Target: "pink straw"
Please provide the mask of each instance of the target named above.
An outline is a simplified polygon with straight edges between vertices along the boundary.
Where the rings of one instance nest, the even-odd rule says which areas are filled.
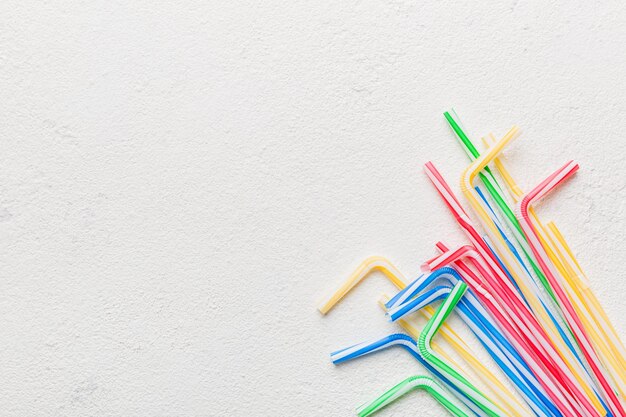
[[[481,256],[473,256],[472,261],[481,268],[481,273],[488,281],[492,291],[498,296],[500,305],[505,307],[510,317],[500,323],[508,329],[511,337],[516,341],[517,347],[528,353],[531,368],[546,391],[567,416],[577,415],[567,403],[561,394],[566,394],[571,405],[577,408],[582,405],[589,415],[599,415],[589,400],[577,385],[574,378],[541,326],[523,301],[483,240],[445,181],[430,161],[426,166],[427,174],[444,200],[446,204],[468,236]],[[547,377],[541,368],[540,363],[548,370],[554,382],[561,386],[561,390],[555,389],[554,384]],[[578,402],[571,398],[570,393],[574,395]],[[521,337],[519,332],[525,336],[528,341]],[[523,320],[511,320],[511,318],[520,318]],[[441,260],[440,266],[445,261]]]
[[[490,292],[482,288],[482,291],[474,290],[474,285],[481,285],[476,283],[481,280],[462,259],[458,250],[451,253],[444,244],[440,242],[436,246],[445,253],[442,255],[450,255],[446,260],[454,263],[464,280],[475,292],[477,296],[490,312],[498,324],[501,330],[509,335],[509,340],[513,345],[522,355],[540,383],[544,390],[558,408],[566,415],[577,415],[563,395],[561,391],[549,377],[540,365],[541,360],[537,356],[537,352],[534,351],[533,345],[523,338],[512,319],[502,308],[497,302]]]
[[[546,368],[550,375],[562,386],[566,386],[568,390],[559,390],[549,381],[550,388],[545,387],[548,392],[552,391],[561,400],[559,405],[564,405],[563,392],[569,401],[581,413],[580,404],[589,412],[597,415],[597,412],[587,397],[580,389],[569,369],[558,354],[552,351],[554,347],[535,317],[517,297],[519,293],[513,292],[508,288],[503,289],[496,278],[489,273],[486,263],[473,247],[467,245],[459,248],[454,251],[447,251],[427,265],[431,269],[436,269],[449,263],[458,261],[462,258],[467,258],[478,271],[487,281],[497,298],[499,305],[504,307],[508,315],[507,321],[499,323],[505,328],[512,338],[511,342],[520,352],[525,351],[528,355],[527,360],[531,368],[538,378],[548,378],[543,368]],[[466,265],[464,269],[457,264],[461,270],[469,274],[474,274]],[[512,316],[521,320],[511,320]],[[575,396],[579,402],[574,399],[571,394]]]
[[[594,374],[601,386],[602,392],[613,414],[617,416],[625,416],[626,412],[608,381],[606,374],[592,345],[589,337],[584,330],[583,326],[570,301],[555,274],[550,260],[540,241],[537,231],[530,219],[528,210],[531,204],[537,201],[551,191],[577,171],[579,166],[572,161],[570,161],[555,172],[522,198],[516,207],[515,214],[529,243],[533,253],[560,303],[561,308],[578,344]]]

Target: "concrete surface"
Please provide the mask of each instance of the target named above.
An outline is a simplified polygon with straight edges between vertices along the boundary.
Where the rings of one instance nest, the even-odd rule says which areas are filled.
[[[330,350],[391,331],[374,303],[380,292],[393,290],[381,277],[372,277],[325,319],[315,311],[316,301],[370,254],[389,256],[408,277],[415,275],[439,238],[460,244],[462,237],[422,172],[421,164],[432,159],[455,187],[467,161],[440,114],[453,105],[474,134],[501,133],[517,123],[525,134],[506,152],[515,174],[527,188],[570,157],[581,163],[581,173],[541,207],[542,216],[558,221],[592,280],[593,286],[621,334],[626,337],[625,225],[626,169],[625,3],[621,1],[595,2],[516,1],[483,3],[383,1],[319,2],[107,2],[5,1],[0,4],[0,121],[0,236],[2,249],[0,291],[0,414],[11,416],[350,416],[358,405],[421,368],[401,351],[391,351],[335,369],[327,360]],[[444,411],[425,395],[410,396],[379,415],[444,416]]]

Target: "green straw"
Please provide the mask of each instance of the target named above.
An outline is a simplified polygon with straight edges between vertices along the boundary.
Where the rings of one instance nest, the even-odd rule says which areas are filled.
[[[406,394],[416,389],[422,389],[428,393],[453,415],[459,417],[471,417],[456,405],[447,391],[432,378],[425,376],[413,376],[406,379],[387,391],[372,402],[361,407],[357,411],[359,417],[367,417]]]
[[[446,319],[452,312],[465,293],[468,285],[463,282],[458,282],[430,320],[429,320],[421,333],[417,343],[420,354],[425,360],[440,372],[471,400],[489,417],[494,417],[507,416],[504,412],[490,400],[468,380],[450,365],[431,348],[431,341]]]
[[[513,235],[521,248],[526,258],[546,291],[556,304],[557,301],[555,295],[545,276],[526,249],[528,244],[524,235],[521,227],[514,213],[502,195],[502,189],[489,167],[485,167],[484,172],[479,173],[480,178],[490,194],[503,213],[519,233]],[[465,148],[471,160],[478,158],[480,154],[472,142],[462,129],[459,124],[449,112],[444,112],[444,116],[452,129]],[[526,245],[520,241],[520,235]]]
[[[502,195],[502,188],[488,166],[483,170],[488,174],[486,175],[482,172],[479,173],[479,177],[502,212],[513,226],[514,226],[518,233],[513,233],[514,237],[518,244],[546,292],[557,306],[560,305],[553,290],[544,274],[535,262],[532,256],[527,249],[529,244],[515,215]],[[470,139],[465,133],[458,122],[449,112],[444,112],[444,116],[460,141],[472,161],[480,156],[480,154]],[[571,329],[567,323],[563,322],[562,324],[567,331],[570,342],[573,341],[575,346],[580,349],[574,337]],[[457,118],[456,112],[452,110]]]

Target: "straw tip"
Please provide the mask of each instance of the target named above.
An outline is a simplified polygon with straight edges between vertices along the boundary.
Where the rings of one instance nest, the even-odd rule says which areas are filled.
[[[337,296],[337,291],[332,291],[334,292],[327,293],[321,296],[317,301],[317,305],[316,309],[318,310],[320,314],[325,315],[336,305],[341,298]]]
[[[341,354],[342,350],[338,350],[340,351],[332,352],[329,356],[330,360],[333,365],[337,365],[342,362],[343,357],[339,355]]]
[[[356,411],[358,417],[366,417],[372,414],[367,411],[367,408],[369,404],[363,404],[363,405],[357,408]]]
[[[330,311],[331,307],[328,306],[328,303],[320,303],[322,304],[318,305],[317,309],[320,314],[324,316]]]
[[[401,318],[396,315],[398,314],[389,314],[388,316],[388,320],[390,323],[394,323],[400,319]]]

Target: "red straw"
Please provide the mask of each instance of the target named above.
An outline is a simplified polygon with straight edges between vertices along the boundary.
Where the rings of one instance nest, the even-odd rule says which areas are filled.
[[[433,164],[429,162],[425,165],[427,174],[444,200],[446,204],[468,236],[481,256],[472,258],[482,269],[481,273],[489,282],[490,287],[499,298],[499,303],[506,308],[511,318],[518,318],[511,323],[508,319],[508,324],[513,324],[518,330],[514,332],[509,331],[512,338],[516,339],[520,348],[524,346],[529,358],[536,358],[530,361],[529,365],[550,396],[566,415],[570,416],[577,415],[560,394],[567,395],[570,404],[584,414],[599,415],[589,400],[578,386],[573,376],[542,327],[523,301],[485,243],[454,195],[451,190]],[[547,370],[553,382],[562,387],[556,390],[544,373],[540,364]],[[523,343],[518,332],[524,335],[527,341]],[[580,410],[581,405],[587,412]],[[572,398],[571,393],[578,401]]]
[[[531,204],[537,201],[570,177],[578,170],[579,166],[571,161],[560,168],[523,197],[516,207],[515,213],[525,234],[533,253],[560,303],[561,309],[583,354],[591,369],[601,386],[602,392],[612,413],[617,416],[625,416],[626,412],[608,381],[604,370],[586,332],[585,332],[581,322],[563,288],[553,272],[553,267],[545,250],[541,243],[536,229],[530,219],[528,210]]]

